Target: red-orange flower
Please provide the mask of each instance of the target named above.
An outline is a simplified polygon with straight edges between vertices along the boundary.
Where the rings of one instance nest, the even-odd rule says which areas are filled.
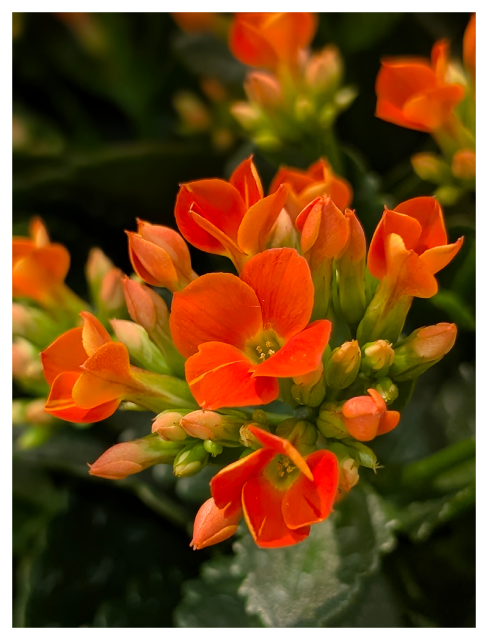
[[[464,64],[474,80],[476,75],[476,14],[473,14],[466,28],[463,39],[463,58]]]
[[[259,547],[277,548],[295,544],[308,537],[311,525],[325,520],[331,512],[339,481],[339,471],[337,457],[330,451],[320,450],[303,457],[289,441],[264,431],[255,426],[249,426],[249,430],[264,447],[222,469],[211,481],[211,490],[216,506],[223,511],[223,517],[230,519],[242,510],[252,536]]]
[[[203,251],[229,257],[240,270],[248,258],[265,249],[272,229],[284,205],[286,198],[286,187],[279,188],[271,195],[264,199],[261,182],[253,163],[251,156],[239,165],[228,182],[218,179],[207,179],[183,184],[178,194],[175,207],[175,217],[180,231],[186,240]]]
[[[171,228],[153,224],[137,219],[138,229],[137,233],[127,231],[129,246],[129,256],[133,267],[137,274],[148,284],[159,287],[165,287],[173,292],[181,289],[198,276],[192,269],[190,255],[187,245],[181,236]]]
[[[71,422],[89,423],[103,420],[114,413],[124,397],[141,390],[132,374],[127,348],[123,344],[112,342],[110,336],[101,323],[90,313],[82,311],[83,327],[74,328],[63,334],[41,353],[46,381],[52,386],[45,408],[48,413]]]
[[[442,40],[433,45],[431,61],[423,58],[393,58],[382,60],[382,65],[376,81],[377,104],[376,113],[377,117],[400,126],[427,132],[435,132],[447,126],[451,120],[454,107],[461,101],[464,95],[463,85],[447,83],[446,76],[448,64],[449,44],[446,40]]]
[[[318,367],[322,353],[328,341],[331,326],[329,321],[323,320],[308,324],[313,306],[314,291],[309,268],[305,260],[294,250],[285,248],[268,250],[250,259],[246,264],[239,278],[231,274],[217,273],[202,276],[174,296],[170,321],[171,332],[176,346],[187,359],[185,367],[186,377],[195,398],[201,406],[208,409],[268,403],[276,399],[279,391],[277,378],[299,376],[312,372]]]
[[[368,267],[373,276],[379,279],[387,278],[397,295],[402,295],[429,298],[437,293],[438,285],[434,275],[452,261],[462,246],[463,238],[459,238],[454,244],[447,244],[447,236],[441,206],[434,197],[418,197],[399,204],[393,211],[386,209],[374,233],[368,253]]]
[[[314,37],[317,26],[315,14],[295,12],[269,13],[261,13],[243,13],[237,14],[231,27],[229,45],[234,56],[245,64],[256,67],[262,67],[275,70],[280,64],[291,67],[298,65],[300,51],[308,46]]]
[[[270,188],[270,193],[274,193],[281,184],[287,184],[289,188],[286,206],[289,215],[295,220],[304,207],[317,197],[324,195],[329,196],[337,207],[343,211],[352,202],[352,190],[350,184],[344,179],[335,175],[327,159],[321,158],[310,166],[306,171],[288,167],[281,167],[272,181]]]
[[[40,218],[34,218],[31,222],[29,228],[30,238],[14,237],[12,243],[13,270],[12,275],[13,297],[29,297],[43,305],[51,306],[59,302],[64,288],[64,281],[69,269],[70,261],[69,253],[65,247],[56,243],[50,243],[47,232]]]
[[[346,428],[351,435],[356,439],[360,441],[369,441],[392,430],[397,426],[400,419],[400,414],[396,411],[388,411],[385,401],[379,393],[374,389],[368,389],[369,396],[360,396],[352,398],[346,401],[342,408],[342,414]]]

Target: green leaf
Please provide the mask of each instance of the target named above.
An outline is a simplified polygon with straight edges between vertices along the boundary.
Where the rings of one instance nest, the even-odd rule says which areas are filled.
[[[381,554],[391,551],[396,543],[392,531],[393,522],[389,518],[380,497],[363,482],[361,488],[354,489],[337,507],[335,513],[323,523],[313,526],[309,537],[303,542],[291,547],[269,550],[259,549],[248,534],[234,546],[237,553],[234,567],[239,573],[248,573],[238,593],[246,597],[248,614],[258,614],[266,627],[310,627],[325,626],[336,616],[353,604],[365,577],[374,573],[379,567]]]
[[[245,601],[238,595],[238,590],[244,576],[231,563],[231,558],[223,556],[214,558],[203,565],[200,579],[186,582],[183,587],[184,598],[176,611],[176,623],[178,627],[197,627],[202,628],[221,627],[242,628],[262,626],[257,616],[247,614],[245,608]]]

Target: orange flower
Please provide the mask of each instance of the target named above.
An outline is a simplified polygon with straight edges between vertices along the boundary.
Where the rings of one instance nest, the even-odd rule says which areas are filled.
[[[223,511],[223,517],[229,519],[239,515],[242,509],[250,531],[257,545],[264,548],[284,547],[298,543],[309,535],[310,525],[325,520],[331,512],[339,481],[339,471],[337,457],[330,451],[320,450],[303,457],[291,442],[253,426],[248,426],[251,432],[264,447],[226,467],[214,476],[211,482],[211,491],[216,506]]]
[[[294,249],[270,249],[250,259],[245,266],[240,277],[224,273],[207,274],[199,278],[174,296],[170,321],[171,332],[176,346],[187,359],[185,368],[187,381],[197,402],[205,409],[267,403],[276,399],[279,391],[277,378],[299,376],[312,372],[319,366],[321,355],[328,341],[331,326],[329,321],[319,321],[308,324],[313,305],[313,286],[307,262]]]
[[[68,288],[63,284],[70,266],[70,257],[66,248],[60,244],[50,242],[45,226],[39,218],[34,218],[29,225],[30,238],[14,237],[12,243],[13,271],[12,275],[13,297],[28,297],[45,306],[54,306],[61,303]]]
[[[216,505],[214,499],[210,498],[201,506],[195,518],[193,532],[193,537],[190,546],[195,550],[199,550],[218,543],[232,536],[237,530],[239,522],[242,516],[242,512],[238,511],[231,517],[226,517],[223,510],[219,509]]]
[[[463,58],[464,64],[474,80],[476,75],[476,14],[473,14],[465,30],[463,41]]]
[[[267,68],[275,70],[280,64],[290,67],[298,66],[300,52],[309,45],[313,38],[317,27],[317,21],[315,15],[310,13],[288,12],[280,13],[243,13],[237,14],[231,27],[229,45],[234,56],[242,62],[250,66]]]
[[[368,253],[368,267],[373,276],[379,279],[387,278],[395,288],[398,295],[402,295],[429,298],[437,293],[438,285],[434,275],[452,261],[462,246],[463,238],[459,238],[454,244],[448,244],[441,206],[434,197],[418,197],[399,204],[393,211],[386,209],[374,233]]]
[[[310,166],[306,171],[288,167],[281,167],[272,181],[270,188],[270,193],[274,193],[281,184],[288,184],[289,190],[286,206],[289,215],[295,220],[302,209],[318,196],[328,195],[337,207],[343,211],[352,202],[352,190],[350,185],[346,180],[335,175],[327,159],[321,158]]]
[[[221,29],[222,17],[214,12],[173,12],[171,15],[180,28],[186,32],[190,33],[209,32],[219,32]]]
[[[190,255],[187,245],[178,233],[171,228],[159,225],[154,225],[138,219],[138,233],[126,231],[129,242],[129,256],[133,267],[137,274],[148,284],[159,287],[164,287],[173,292],[181,289],[198,276],[192,269]]]
[[[342,409],[342,414],[347,431],[357,440],[362,442],[372,440],[378,435],[382,435],[392,430],[397,426],[400,419],[400,414],[396,411],[387,411],[387,406],[381,395],[374,389],[368,389],[369,396],[361,396],[352,398],[346,401]]]
[[[434,132],[444,128],[451,122],[453,108],[463,99],[464,89],[462,85],[447,83],[446,76],[449,59],[449,43],[444,39],[433,45],[431,61],[423,58],[393,58],[384,60],[376,81],[377,104],[376,116],[384,120],[408,128],[428,132]]]
[[[228,182],[218,179],[207,179],[183,184],[178,194],[175,207],[175,215],[179,230],[187,241],[203,251],[229,257],[240,271],[249,257],[264,250],[273,227],[284,205],[286,198],[286,187],[282,187],[264,199],[261,182],[253,163],[251,156],[239,165]]]

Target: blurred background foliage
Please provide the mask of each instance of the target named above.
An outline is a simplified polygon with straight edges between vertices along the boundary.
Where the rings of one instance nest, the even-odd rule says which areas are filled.
[[[194,478],[176,479],[170,467],[158,466],[118,483],[89,477],[86,466],[115,442],[146,435],[151,414],[123,411],[87,430],[63,422],[45,443],[33,448],[17,446],[22,427],[15,427],[13,473],[14,625],[32,627],[245,627],[268,626],[397,627],[467,627],[475,625],[474,405],[475,205],[472,193],[444,210],[450,239],[466,236],[461,254],[439,275],[440,291],[432,300],[415,300],[405,328],[407,333],[420,326],[445,321],[457,322],[458,342],[441,364],[422,377],[397,429],[373,443],[383,468],[376,474],[365,469],[361,482],[324,523],[315,527],[308,541],[289,549],[259,550],[242,528],[235,540],[196,553],[188,547],[193,516],[208,492],[212,466]],[[202,89],[201,76],[218,79],[231,99],[242,99],[245,68],[230,55],[225,41],[210,33],[183,33],[168,13],[30,14],[13,14],[13,234],[26,235],[29,218],[38,214],[45,220],[53,240],[67,245],[73,260],[67,282],[81,297],[87,294],[83,271],[89,248],[99,246],[121,270],[130,273],[124,229],[135,229],[135,217],[174,227],[173,206],[179,183],[205,177],[227,177],[238,162],[251,153],[267,186],[281,162],[304,168],[317,158],[287,150],[266,154],[251,145],[229,113]],[[462,38],[470,14],[454,13],[336,14],[321,14],[313,49],[335,42],[345,59],[345,81],[357,89],[357,98],[335,123],[345,177],[353,184],[354,206],[369,239],[386,205],[434,192],[434,185],[422,181],[411,171],[410,156],[435,147],[428,135],[394,126],[375,118],[375,77],[385,55],[429,55],[433,42],[442,37],[451,39],[453,57],[460,57]],[[213,126],[191,136],[181,121],[177,97],[183,91],[199,97],[212,115]],[[198,273],[230,269],[225,260],[191,249],[194,267]],[[23,393],[14,387],[14,398]]]

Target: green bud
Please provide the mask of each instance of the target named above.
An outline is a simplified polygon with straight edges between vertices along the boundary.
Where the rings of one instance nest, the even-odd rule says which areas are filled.
[[[192,395],[188,385],[185,380],[171,376],[151,372],[139,369],[133,369],[132,376],[139,384],[139,388],[134,394],[127,397],[128,400],[157,413],[170,409],[183,409],[192,410],[198,407]]]
[[[352,439],[346,439],[342,441],[347,448],[349,452],[357,461],[359,465],[375,470],[379,467],[376,455],[372,449],[359,441]]]
[[[203,442],[195,442],[185,447],[176,457],[174,461],[173,468],[174,474],[179,477],[187,477],[192,476],[199,472],[207,463],[209,458],[209,454],[205,447]]]
[[[342,416],[342,403],[327,402],[321,406],[319,416],[316,421],[317,427],[320,432],[324,437],[329,438],[341,439],[349,437],[349,433],[345,427]]]
[[[131,321],[114,319],[110,323],[118,340],[127,347],[133,364],[153,372],[164,374],[171,374],[171,370],[157,346],[153,343],[145,329],[141,326]]]
[[[206,440],[202,443],[206,451],[213,457],[215,457],[223,452],[224,447],[220,444],[212,441],[213,440]]]
[[[289,418],[280,423],[276,429],[276,435],[289,441],[302,455],[306,455],[310,453],[314,450],[318,434],[316,427],[309,422],[295,418]]]
[[[240,439],[240,444],[248,448],[256,449],[261,447],[261,444],[250,430],[249,427],[252,426],[257,427],[265,431],[270,432],[269,427],[261,424],[257,424],[249,422],[240,427],[239,431]]]
[[[318,407],[324,399],[326,391],[324,379],[322,375],[317,383],[312,385],[308,384],[294,384],[291,388],[291,394],[296,403],[312,407]]]
[[[357,341],[353,340],[345,343],[341,346],[333,350],[331,355],[325,367],[325,379],[327,386],[336,389],[344,389],[354,382],[358,374],[361,360],[361,351]]]
[[[266,412],[261,409],[257,409],[253,412],[252,416],[252,420],[260,425],[263,425],[268,426],[269,424],[268,416],[267,416]]]
[[[39,309],[22,304],[13,302],[12,307],[12,334],[15,336],[20,336],[28,340],[40,348],[45,348],[51,343],[63,332],[64,328],[54,321],[54,319],[47,313]]]
[[[374,387],[380,394],[383,398],[386,404],[389,405],[393,403],[397,399],[399,392],[397,385],[394,384],[391,379],[386,377],[383,377],[378,379]]]
[[[391,343],[385,340],[376,340],[378,341],[366,343],[362,348],[361,371],[365,376],[372,377],[382,377],[388,374],[389,368],[393,363],[395,356]]]
[[[450,178],[450,169],[447,163],[433,153],[424,152],[426,153],[419,153],[412,156],[411,161],[415,173],[423,180],[436,184],[440,184],[449,180]]]

